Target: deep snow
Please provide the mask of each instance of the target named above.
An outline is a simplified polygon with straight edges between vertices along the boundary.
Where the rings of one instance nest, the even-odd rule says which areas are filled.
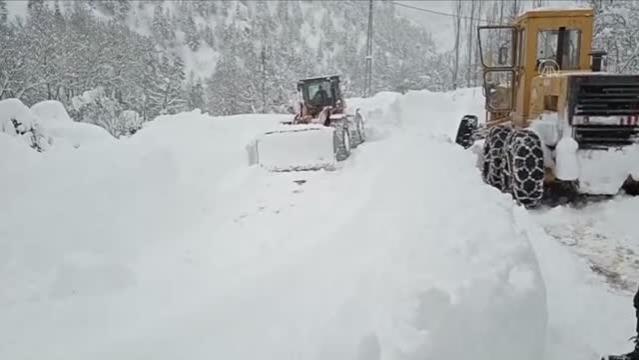
[[[481,183],[473,155],[450,141],[461,116],[468,112],[483,114],[479,88],[446,94],[414,91],[405,95],[382,93],[371,99],[351,99],[348,106],[361,107],[369,122],[369,137],[338,170],[274,174],[247,164],[245,147],[258,133],[274,128],[289,115],[244,115],[214,119],[197,111],[158,118],[130,138],[38,153],[0,132],[0,151],[4,156],[0,184],[0,294],[0,358],[95,359],[211,359],[426,359],[445,356],[479,359],[541,359],[591,359],[599,353],[626,351],[625,339],[631,335],[633,314],[628,294],[612,294],[582,261],[546,233],[535,217],[513,205],[511,198]],[[625,212],[638,205],[630,198]]]

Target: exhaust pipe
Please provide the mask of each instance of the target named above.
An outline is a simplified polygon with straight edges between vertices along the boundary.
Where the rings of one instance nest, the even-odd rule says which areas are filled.
[[[591,56],[591,70],[594,72],[598,72],[602,71],[603,66],[604,62],[604,58],[607,54],[607,52],[603,50],[594,50],[588,54]]]

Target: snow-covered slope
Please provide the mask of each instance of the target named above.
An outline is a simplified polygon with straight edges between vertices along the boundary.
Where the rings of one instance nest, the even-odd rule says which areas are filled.
[[[590,321],[584,316],[605,304],[610,314],[621,317],[624,298],[609,296],[595,285],[583,284],[583,270],[569,252],[553,243],[527,214],[514,206],[509,197],[481,183],[472,154],[451,143],[458,119],[466,112],[480,112],[480,89],[446,93],[379,94],[373,99],[352,99],[348,105],[363,108],[372,136],[336,171],[275,174],[248,165],[244,145],[257,134],[290,117],[286,115],[243,115],[216,119],[196,111],[157,118],[132,137],[115,142],[38,154],[0,133],[0,151],[11,151],[0,176],[0,317],[0,358],[95,359],[212,359],[422,359],[446,357],[482,359],[540,359],[548,349],[550,357],[566,354],[574,343],[581,345],[581,359],[617,345],[623,326],[590,344],[578,337],[591,331],[583,324],[620,324],[624,319]],[[553,273],[557,259],[571,272]],[[586,294],[590,297],[577,308],[568,305]],[[581,324],[578,334],[566,324]]]

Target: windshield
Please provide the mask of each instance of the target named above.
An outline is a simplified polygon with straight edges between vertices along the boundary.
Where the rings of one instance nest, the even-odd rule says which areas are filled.
[[[331,89],[331,84],[329,80],[325,80],[307,84],[307,92],[308,100],[311,104],[316,105],[327,105],[332,103],[332,97],[330,89]]]
[[[579,58],[581,34],[580,30],[565,30],[563,44],[559,47],[559,30],[551,30],[541,31],[538,33],[537,46],[537,60],[539,61],[548,59],[556,61],[559,64],[561,64],[561,69],[577,69],[579,66]],[[557,53],[561,51],[561,58],[560,60]]]

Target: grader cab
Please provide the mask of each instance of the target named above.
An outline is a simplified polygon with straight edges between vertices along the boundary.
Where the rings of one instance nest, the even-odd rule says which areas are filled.
[[[617,74],[603,71],[605,52],[592,50],[594,11],[587,8],[569,9],[533,9],[521,14],[511,26],[478,26],[478,35],[483,74],[486,116],[481,125],[476,115],[466,115],[460,123],[456,140],[459,145],[469,149],[477,140],[483,140],[483,149],[480,163],[482,176],[487,183],[505,192],[511,193],[517,202],[527,207],[539,206],[550,189],[561,189],[573,194],[614,195],[622,188],[631,193],[637,193],[639,176],[639,74]]]

